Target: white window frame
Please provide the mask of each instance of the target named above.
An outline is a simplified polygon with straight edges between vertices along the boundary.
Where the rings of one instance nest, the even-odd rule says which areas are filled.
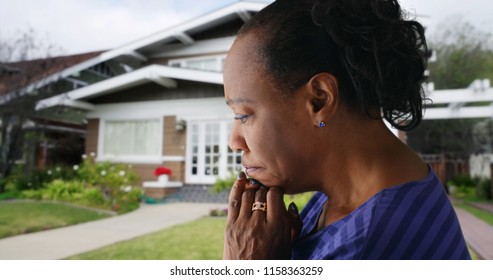
[[[186,58],[177,59],[173,59],[168,61],[168,65],[172,67],[177,67],[172,65],[174,65],[178,64],[180,68],[184,68],[188,69],[187,64],[189,62],[199,61],[208,59],[215,58],[216,62],[216,66],[215,71],[217,72],[221,72],[223,71],[224,61],[226,58],[226,54],[221,54],[223,55],[217,55],[201,56]],[[207,71],[208,70],[198,69],[197,70]]]
[[[133,118],[129,119],[121,118],[114,118],[100,119],[100,122],[98,134],[98,151],[96,161],[104,161],[124,163],[151,164],[158,164],[162,163],[163,159],[164,123],[164,117],[147,117],[143,118]],[[158,132],[160,139],[158,139],[159,146],[158,149],[158,154],[154,155],[130,155],[108,156],[104,155],[105,132],[106,124],[107,122],[144,121],[147,120],[157,120],[159,124]]]
[[[189,184],[214,184],[218,178],[226,178],[230,176],[228,172],[228,141],[230,136],[227,131],[228,125],[234,121],[231,119],[205,119],[203,120],[189,120],[187,127],[187,143],[186,150],[185,173],[185,181]],[[205,158],[205,125],[212,123],[219,123],[219,155],[220,153],[218,164],[219,166],[218,175],[205,175],[201,172],[205,169],[204,163],[200,160]],[[192,174],[191,170],[192,160],[192,135],[191,128],[193,124],[199,124],[199,145],[198,174],[196,175]]]

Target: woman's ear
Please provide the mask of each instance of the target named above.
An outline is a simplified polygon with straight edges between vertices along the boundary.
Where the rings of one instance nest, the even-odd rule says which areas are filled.
[[[332,74],[324,72],[325,73],[319,73],[313,76],[307,83],[306,99],[311,118],[313,122],[316,126],[322,127],[329,123],[337,108],[339,97],[339,88],[337,78]]]

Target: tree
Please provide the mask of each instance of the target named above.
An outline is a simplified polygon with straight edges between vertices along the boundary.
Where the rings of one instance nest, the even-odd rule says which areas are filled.
[[[10,174],[16,162],[26,148],[32,148],[36,138],[33,133],[24,134],[23,127],[27,125],[29,120],[34,119],[39,115],[34,109],[37,100],[49,96],[51,91],[51,85],[44,86],[40,84],[48,75],[52,74],[56,59],[51,58],[51,53],[57,49],[45,39],[39,37],[33,29],[29,29],[11,40],[0,40],[0,178],[6,179]],[[4,191],[4,184],[0,183],[0,193]],[[32,168],[33,162],[25,167]]]
[[[492,34],[482,31],[460,18],[449,18],[438,27],[436,32],[429,38],[429,45],[435,51],[437,59],[429,64],[429,81],[434,83],[436,89],[443,89],[466,88],[476,79],[489,79],[493,82],[493,38]],[[471,153],[486,152],[491,151],[492,136],[490,132],[491,121],[482,119],[456,119],[452,120],[426,120],[414,131],[408,133],[408,144],[420,153],[445,153],[468,157]],[[472,135],[480,133],[477,131],[481,131],[481,145],[475,145],[479,137]],[[486,141],[483,137],[489,137]],[[489,143],[489,149],[485,143]]]
[[[429,80],[435,83],[435,89],[446,89],[465,88],[476,79],[489,79],[493,81],[493,39],[492,34],[478,29],[462,18],[448,18],[446,21],[438,25],[437,31],[429,39],[429,44],[436,53],[437,61],[429,64],[430,75]]]

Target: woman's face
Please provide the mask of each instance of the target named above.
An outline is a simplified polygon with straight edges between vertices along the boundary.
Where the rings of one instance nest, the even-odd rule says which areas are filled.
[[[286,193],[294,193],[306,191],[305,186],[311,183],[309,179],[313,165],[317,164],[315,156],[319,148],[317,144],[320,136],[315,132],[316,128],[309,114],[310,104],[301,89],[286,98],[281,97],[268,77],[262,66],[254,56],[257,42],[255,36],[248,34],[236,41],[228,55],[224,69],[224,85],[226,102],[235,115],[234,125],[229,144],[232,150],[243,150],[243,165],[248,176],[253,177],[267,186],[278,186],[283,187]]]

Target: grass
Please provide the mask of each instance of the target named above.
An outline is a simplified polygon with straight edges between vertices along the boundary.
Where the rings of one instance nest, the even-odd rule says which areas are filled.
[[[131,240],[118,243],[96,250],[71,257],[70,259],[91,260],[147,260],[151,259],[170,260],[217,260],[222,259],[223,249],[223,234],[226,223],[226,217],[204,217],[204,218],[185,224],[180,225],[154,233],[140,237]],[[285,196],[285,202],[287,206],[293,200],[297,205],[300,211],[305,205],[313,193],[306,193],[293,196]]]
[[[308,193],[303,193],[295,195],[285,195],[284,197],[284,201],[286,205],[287,208],[291,202],[294,202],[298,208],[300,212],[301,212],[309,200],[314,194],[313,192],[306,192]]]
[[[175,226],[171,228],[123,242],[118,243],[93,251],[72,257],[69,259],[82,260],[149,260],[153,259],[168,260],[217,260],[222,259],[223,249],[223,234],[226,223],[226,218],[205,217],[189,223]]]
[[[478,218],[493,226],[493,213],[483,210],[477,208],[461,202],[459,202],[454,204],[454,205],[463,209],[467,211]]]
[[[68,205],[43,202],[32,202],[21,201],[17,202],[0,203],[0,238],[22,234],[56,228],[80,223],[99,219],[109,217],[109,215],[95,211],[73,207]]]
[[[480,260],[480,259],[476,252],[473,250],[468,246],[468,250],[471,256],[471,259],[474,260]]]

